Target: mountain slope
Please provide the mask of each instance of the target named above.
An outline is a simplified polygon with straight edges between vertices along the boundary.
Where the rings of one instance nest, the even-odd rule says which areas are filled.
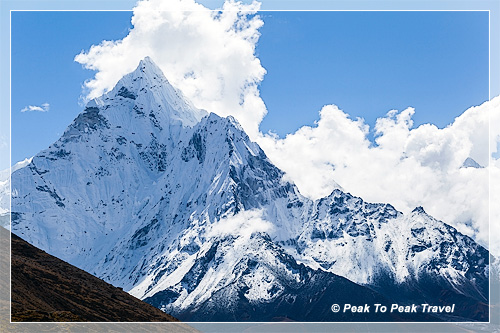
[[[10,230],[10,199],[11,195],[10,190],[10,177],[11,173],[19,169],[24,167],[31,162],[31,158],[19,162],[12,166],[11,168],[0,171],[0,226]]]
[[[336,189],[331,195],[316,202],[311,212],[313,218],[305,224],[304,228],[296,240],[297,246],[287,248],[299,260],[313,267],[319,267],[346,277],[355,282],[377,288],[382,281],[394,281],[389,289],[401,284],[418,284],[421,279],[431,279],[442,286],[487,303],[488,297],[488,252],[470,238],[461,234],[454,228],[431,217],[420,206],[406,217],[388,204],[372,204]],[[412,298],[419,302],[426,293],[419,292]],[[413,291],[409,290],[404,296],[409,300]],[[353,262],[358,266],[353,269]]]
[[[466,304],[481,307],[480,314],[471,318],[466,309],[456,316],[486,321],[488,313],[479,305],[488,301],[488,252],[469,238],[442,222],[432,218],[420,208],[406,216],[387,204],[371,204],[337,189],[327,197],[314,201],[302,196],[294,184],[283,180],[283,172],[273,165],[259,146],[251,141],[233,117],[224,118],[197,109],[172,86],[150,59],[145,58],[137,69],[120,80],[112,91],[90,102],[57,142],[35,156],[29,165],[12,173],[12,230],[35,245],[135,295],[180,316],[188,316],[197,320],[211,320],[219,315],[206,309],[206,318],[194,314],[194,309],[214,308],[213,299],[230,302],[216,295],[228,295],[235,300],[235,309],[249,305],[263,307],[300,291],[305,292],[306,277],[296,275],[296,267],[303,263],[310,274],[326,274],[323,283],[328,286],[339,275],[400,302],[425,301],[445,304],[458,295],[464,295]],[[293,289],[289,279],[296,279],[301,288]],[[437,293],[449,296],[439,300]]]
[[[145,301],[167,312],[171,312],[183,320],[190,321],[202,321],[208,318],[213,321],[395,321],[439,321],[436,317],[419,314],[374,313],[373,309],[370,313],[332,312],[331,307],[334,303],[341,304],[390,304],[389,300],[373,290],[357,285],[346,279],[322,270],[314,270],[302,264],[298,264],[267,236],[259,233],[239,237],[227,236],[214,241],[210,246],[200,252],[189,270],[178,283],[166,289],[161,287],[151,291]],[[206,282],[212,283],[207,289]],[[190,292],[185,294],[186,286]]]
[[[12,279],[12,321],[178,321],[175,318],[133,297],[119,288],[114,287],[91,275],[48,254],[34,247],[15,235],[12,235]]]

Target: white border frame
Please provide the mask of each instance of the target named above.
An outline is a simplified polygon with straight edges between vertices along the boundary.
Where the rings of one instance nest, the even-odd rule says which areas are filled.
[[[491,9],[429,9],[365,9],[287,9],[283,10],[277,9],[261,9],[256,13],[263,12],[314,12],[321,11],[344,12],[367,12],[371,11],[378,12],[412,12],[441,11],[445,12],[462,11],[470,12],[480,11],[488,11],[489,29],[489,65],[489,98],[491,101],[491,39],[492,35],[491,30]],[[297,322],[301,325],[318,324],[345,324],[349,325],[354,324],[407,324],[418,325],[437,324],[441,326],[443,324],[474,324],[474,322],[465,322]],[[9,18],[13,11],[36,11],[65,12],[80,11],[97,12],[116,11],[131,12],[131,9],[33,9],[11,9],[9,12]],[[277,323],[275,322],[183,322],[183,324],[222,324],[226,325],[237,324],[257,324],[255,325],[270,324],[275,325],[277,324],[291,326],[298,323],[284,322]],[[489,271],[489,322],[480,322],[477,324],[491,324],[492,315],[491,310],[491,268]],[[12,58],[10,55],[11,51],[11,29],[9,29],[9,68],[11,68]],[[177,323],[153,322],[136,322],[133,324],[163,324],[172,325]],[[10,85],[12,73],[9,69],[9,110],[11,110],[11,101],[10,96],[11,94]],[[107,323],[99,322],[92,322],[98,324],[126,324],[123,322],[111,322]],[[62,323],[42,322],[41,324],[57,325]],[[9,299],[11,295],[10,282],[10,266],[9,269]],[[11,141],[11,117],[9,117],[9,123],[10,129],[9,138]],[[89,324],[89,322],[73,322],[70,324]],[[491,222],[491,202],[490,200],[489,210],[490,224]],[[9,322],[14,325],[27,323]],[[491,244],[491,233],[489,233],[489,241]],[[11,310],[9,307],[9,319],[10,321]],[[491,183],[488,189],[491,195]],[[12,20],[8,20],[10,28]],[[9,155],[9,165],[12,162]],[[11,238],[9,236],[9,251]],[[11,146],[9,145],[9,154],[11,151]],[[491,130],[491,121],[489,126]],[[491,146],[488,151],[491,152]],[[9,252],[9,260],[11,255]]]

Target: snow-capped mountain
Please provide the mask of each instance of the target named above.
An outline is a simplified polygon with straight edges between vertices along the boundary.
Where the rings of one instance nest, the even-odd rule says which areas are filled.
[[[477,168],[485,168],[482,166],[473,159],[470,157],[468,157],[463,163],[462,168],[470,168],[468,167]]]
[[[194,320],[214,320],[232,313],[234,319],[269,320],[275,317],[287,317],[298,320],[334,320],[323,295],[336,283],[342,283],[355,294],[373,299],[381,296],[367,287],[398,301],[408,301],[412,292],[419,290],[419,298],[447,302],[434,294],[437,290],[464,297],[467,306],[479,306],[488,299],[488,251],[443,222],[435,220],[418,207],[407,217],[387,204],[370,204],[338,189],[326,198],[314,201],[302,196],[294,184],[283,180],[283,172],[273,165],[259,146],[250,140],[236,120],[197,109],[177,90],[171,86],[161,71],[150,59],[146,57],[135,71],[122,78],[110,92],[90,102],[57,142],[35,156],[29,165],[12,173],[12,231],[34,245],[115,285],[179,317]],[[307,302],[327,307],[326,312],[315,311],[307,316],[303,309]],[[264,319],[262,310],[271,304],[277,312]],[[476,311],[474,319],[484,320],[487,312]],[[303,293],[318,294],[315,299]],[[468,317],[465,309],[459,316]]]
[[[10,177],[11,173],[26,166],[31,162],[31,157],[17,163],[10,168],[0,171],[0,226],[10,230],[10,200],[11,196],[10,189]]]

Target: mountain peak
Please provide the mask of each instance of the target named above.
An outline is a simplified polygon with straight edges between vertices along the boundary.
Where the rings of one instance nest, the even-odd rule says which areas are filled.
[[[126,105],[155,113],[155,117],[159,119],[164,118],[168,118],[169,123],[179,123],[185,126],[191,127],[198,123],[208,112],[197,108],[185,97],[181,91],[172,86],[165,76],[163,72],[150,57],[146,57],[139,62],[135,70],[121,78],[112,90],[96,100],[89,103],[88,107],[96,106],[117,105],[115,104]]]
[[[114,92],[118,89],[119,90],[123,87],[134,91],[141,88],[145,88],[149,86],[161,86],[161,88],[172,89],[176,90],[170,83],[165,76],[163,72],[150,57],[146,57],[141,60],[136,68],[131,72],[122,77],[115,86],[110,92]]]
[[[153,66],[157,68],[159,67],[154,63],[154,62],[150,56],[146,56],[144,59],[140,60],[139,65],[149,66]]]
[[[162,71],[156,64],[148,55],[144,59],[140,60],[138,67],[132,72],[136,77],[138,76],[142,76],[148,78],[156,79],[157,78],[163,81],[168,81],[165,77]]]
[[[473,159],[470,157],[468,157],[463,163],[461,167],[462,168],[468,168],[470,167],[479,169],[484,167],[478,163]]]
[[[412,212],[412,213],[423,214],[427,214],[422,206],[417,206],[419,207],[414,208]]]

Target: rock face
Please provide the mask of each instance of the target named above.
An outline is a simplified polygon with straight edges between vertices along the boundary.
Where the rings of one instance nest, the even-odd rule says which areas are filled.
[[[488,251],[450,226],[429,216],[419,207],[406,217],[388,204],[372,204],[337,189],[327,197],[314,201],[302,196],[294,184],[282,180],[284,173],[273,165],[259,146],[250,140],[236,120],[231,117],[224,118],[195,108],[179,91],[172,87],[157,66],[147,57],[135,71],[122,78],[110,92],[90,102],[57,142],[34,157],[31,163],[12,174],[12,230],[33,244],[179,317],[194,320],[268,320],[279,318],[308,321],[335,320],[328,306],[317,298],[308,298],[307,293],[325,293],[331,286],[340,283],[353,290],[364,290],[368,301],[373,290],[401,303],[421,302],[446,304],[457,296],[465,309],[450,320],[476,319],[487,320],[488,312],[483,306],[488,300]],[[328,308],[327,312],[303,310],[312,302]],[[468,313],[468,305],[480,310]]]

